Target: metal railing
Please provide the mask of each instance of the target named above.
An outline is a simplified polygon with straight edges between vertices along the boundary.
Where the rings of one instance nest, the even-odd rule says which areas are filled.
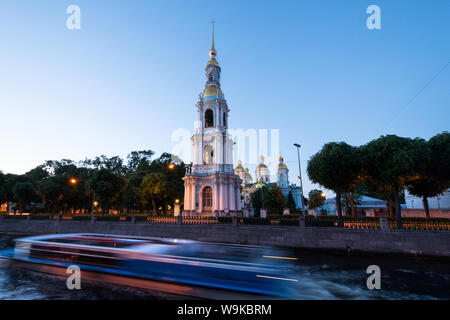
[[[260,225],[310,227],[319,227],[338,228],[338,218],[335,216],[309,216],[304,217],[299,215],[271,216],[266,218],[252,217],[238,217],[224,216],[220,217],[202,216],[195,216],[187,217],[135,215],[103,215],[77,214],[72,215],[52,214],[40,214],[12,215],[0,214],[0,222],[6,220],[47,221],[45,220],[64,221],[70,220],[77,221],[90,221],[117,222],[124,223],[128,222],[139,223],[162,224],[182,224],[195,225],[210,224],[233,225]],[[360,217],[356,218],[345,216],[343,218],[343,228],[350,229],[372,230],[377,229],[387,230],[394,229],[398,229],[397,221],[392,219],[373,217]],[[427,219],[425,218],[402,218],[402,228],[405,230],[443,230],[450,231],[450,219],[438,218]],[[380,221],[384,220],[384,226]]]

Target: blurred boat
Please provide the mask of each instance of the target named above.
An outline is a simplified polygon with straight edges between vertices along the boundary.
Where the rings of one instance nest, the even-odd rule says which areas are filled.
[[[180,295],[211,299],[238,299],[289,298],[298,281],[288,276],[288,263],[279,250],[255,246],[221,244],[177,239],[92,234],[63,234],[53,235],[35,236],[17,239],[14,248],[1,252],[0,256],[7,259],[15,266],[41,272],[69,277],[66,269],[74,264],[81,269],[81,281],[88,280],[104,282]]]

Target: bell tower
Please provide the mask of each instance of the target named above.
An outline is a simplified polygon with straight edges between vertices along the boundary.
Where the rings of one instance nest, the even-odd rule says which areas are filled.
[[[234,173],[232,161],[233,141],[227,132],[229,109],[220,85],[221,68],[216,58],[217,53],[215,49],[214,38],[214,20],[212,26],[212,44],[209,53],[210,57],[205,68],[206,82],[203,90],[196,105],[198,119],[194,134],[191,139],[193,147],[193,164],[190,172],[184,177],[185,185],[184,215],[237,215],[241,211],[240,188],[240,178]]]

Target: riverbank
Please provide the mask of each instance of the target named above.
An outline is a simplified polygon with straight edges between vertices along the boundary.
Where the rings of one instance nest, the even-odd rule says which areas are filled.
[[[0,232],[5,233],[40,234],[71,233],[95,233],[176,238],[215,242],[283,247],[299,249],[336,251],[343,252],[374,254],[407,255],[418,257],[430,257],[444,259],[450,259],[450,231],[412,230],[364,230],[330,227],[273,226],[261,225],[203,224],[154,224],[143,222],[130,222],[80,221],[64,220],[60,221],[22,220],[5,220],[0,223]]]

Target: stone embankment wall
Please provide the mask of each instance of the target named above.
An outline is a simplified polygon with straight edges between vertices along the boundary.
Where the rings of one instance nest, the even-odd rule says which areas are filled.
[[[13,232],[28,234],[81,233],[93,233],[179,238],[204,241],[228,243],[273,246],[309,249],[342,250],[357,252],[391,254],[406,254],[420,256],[429,256],[450,258],[450,231],[427,231],[391,230],[384,228],[380,230],[362,230],[342,228],[309,227],[299,226],[268,226],[221,224],[159,224],[123,222],[59,221],[40,221],[10,220],[6,219],[0,222],[0,233]]]

